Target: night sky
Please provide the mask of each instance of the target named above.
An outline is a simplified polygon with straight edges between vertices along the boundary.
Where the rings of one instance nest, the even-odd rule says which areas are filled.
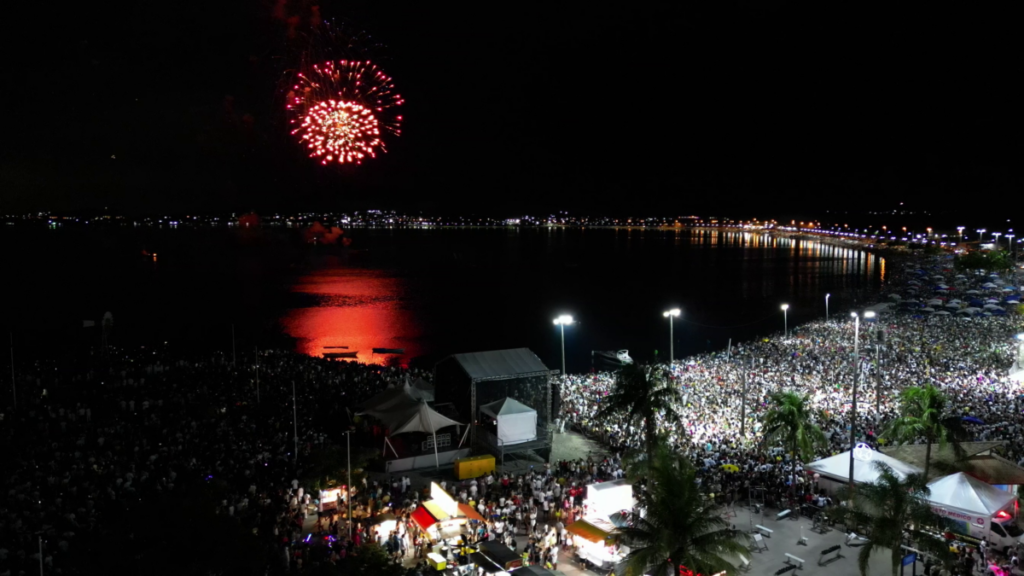
[[[0,212],[27,210],[208,211],[390,208],[438,213],[469,212],[505,215],[566,210],[579,214],[732,212],[737,217],[788,205],[812,212],[907,202],[908,207],[1000,214],[1020,196],[1022,54],[1014,3],[860,3],[810,2],[438,3],[254,1],[87,3],[45,7],[25,2],[5,11],[3,53],[7,92],[0,171]],[[403,135],[391,140],[388,153],[355,168],[326,168],[306,157],[290,138],[281,100],[282,76],[304,45],[301,32],[315,13],[360,27],[385,46],[378,58],[405,98]]]

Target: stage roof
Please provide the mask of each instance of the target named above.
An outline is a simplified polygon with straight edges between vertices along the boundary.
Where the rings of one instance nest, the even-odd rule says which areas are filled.
[[[531,350],[524,348],[470,353],[453,354],[452,356],[472,380],[498,379],[549,373],[550,371]]]

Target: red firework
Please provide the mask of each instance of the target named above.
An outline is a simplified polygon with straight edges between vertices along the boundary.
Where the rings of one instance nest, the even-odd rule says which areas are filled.
[[[386,152],[382,132],[396,136],[400,134],[401,116],[395,114],[396,108],[404,102],[395,89],[391,78],[369,61],[340,60],[326,62],[311,66],[305,71],[298,73],[293,88],[287,95],[287,108],[292,116],[293,133],[308,149],[311,157],[319,158],[324,165],[332,162],[357,164],[367,157],[375,157],[377,151]]]

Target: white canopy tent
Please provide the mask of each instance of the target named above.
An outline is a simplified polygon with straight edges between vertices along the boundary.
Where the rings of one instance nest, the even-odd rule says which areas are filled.
[[[928,486],[930,493],[928,499],[933,505],[944,509],[953,508],[967,511],[980,516],[989,517],[1002,510],[1012,510],[1015,499],[1014,494],[999,489],[962,472],[958,472],[932,481]]]
[[[429,402],[433,402],[435,398],[435,387],[421,377],[417,377],[411,384],[412,389],[418,392],[421,398],[422,398]]]
[[[421,401],[427,401],[433,398],[432,392],[428,395],[423,391],[413,387],[407,383],[399,387],[391,387],[357,406],[357,414],[361,415],[366,414],[383,420],[386,415],[404,411],[414,407]]]
[[[854,468],[854,483],[875,483],[881,475],[874,462],[881,462],[888,465],[898,477],[902,479],[911,474],[924,472],[919,468],[878,452],[860,447],[855,449]],[[822,477],[838,483],[849,483],[850,450],[816,461],[806,465],[805,469],[817,473]]]
[[[500,444],[505,445],[517,444],[537,439],[537,411],[511,398],[505,398],[480,407],[480,412],[493,418],[497,421],[497,436]]]
[[[439,466],[437,443],[437,430],[451,426],[458,426],[462,424],[437,412],[427,405],[425,401],[421,401],[417,406],[400,414],[391,415],[384,420],[391,429],[391,436],[405,433],[416,432],[431,434],[433,438],[433,443],[436,465]]]

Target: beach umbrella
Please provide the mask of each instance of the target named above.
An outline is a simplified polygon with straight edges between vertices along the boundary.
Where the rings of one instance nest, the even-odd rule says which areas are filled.
[[[966,416],[961,419],[965,422],[967,422],[977,424],[985,424],[985,422],[978,418],[973,416]]]
[[[942,310],[944,311],[939,311],[934,314],[936,315],[950,315],[950,312],[946,311]]]
[[[959,307],[959,305],[958,304],[954,304],[950,303],[952,304],[948,304],[944,307],[949,308],[958,309]]]
[[[983,309],[990,310],[1003,310],[998,305],[989,303],[991,304],[986,304]]]
[[[935,298],[930,300],[926,303],[929,305],[941,305],[943,302],[943,300],[939,298]]]
[[[930,307],[926,307],[919,310],[923,312],[928,312],[930,313],[936,311],[932,308]]]
[[[980,293],[978,290],[971,289],[973,290],[968,290],[964,293],[971,295],[981,294]]]

